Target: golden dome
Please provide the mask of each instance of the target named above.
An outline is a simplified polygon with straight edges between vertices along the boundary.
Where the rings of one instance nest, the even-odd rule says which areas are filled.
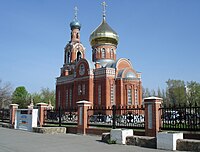
[[[91,46],[94,46],[96,44],[107,44],[105,43],[117,45],[118,43],[119,37],[117,33],[108,25],[104,17],[103,20],[101,24],[94,30],[90,36],[90,39],[89,39]]]

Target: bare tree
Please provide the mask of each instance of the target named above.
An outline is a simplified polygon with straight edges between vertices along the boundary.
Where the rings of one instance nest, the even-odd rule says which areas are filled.
[[[0,108],[8,108],[9,104],[11,104],[12,101],[11,100],[12,96],[11,98],[12,91],[12,88],[10,83],[6,82],[8,83],[3,83],[1,79],[0,81]]]

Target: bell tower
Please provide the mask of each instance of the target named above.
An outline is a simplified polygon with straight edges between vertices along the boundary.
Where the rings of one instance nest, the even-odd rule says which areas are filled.
[[[74,19],[70,22],[71,34],[71,38],[69,42],[66,46],[64,50],[64,63],[63,67],[61,71],[61,75],[68,75],[73,74],[73,72],[75,65],[81,58],[85,58],[85,48],[80,41],[80,33],[81,25],[77,17],[78,12],[78,8],[76,6],[74,9]]]

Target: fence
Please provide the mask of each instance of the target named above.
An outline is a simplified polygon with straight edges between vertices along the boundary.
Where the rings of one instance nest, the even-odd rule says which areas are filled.
[[[160,107],[161,105],[161,99],[156,97],[150,97],[144,99],[144,103],[145,107],[116,106],[110,107],[90,107],[91,103],[87,101],[83,101],[77,102],[77,107],[64,110],[61,109],[52,111],[46,109],[45,104],[38,105],[39,113],[39,126],[65,126],[70,125],[79,133],[85,134],[87,129],[94,128],[104,127],[115,128],[126,128],[137,129],[135,128],[145,129],[145,135],[150,136],[156,136],[157,132],[160,130],[198,131],[200,131],[200,106],[194,105],[184,105],[164,106]],[[15,113],[18,106],[14,105],[11,105],[11,111],[3,109],[0,109],[0,121],[5,121],[9,122],[10,117],[10,123],[13,127],[14,123]],[[9,116],[11,112],[12,116]]]
[[[10,109],[0,109],[0,121],[2,122],[9,123],[10,119]]]
[[[115,105],[111,107],[91,107],[87,110],[88,116],[88,126],[102,127],[119,128],[140,128],[144,129],[145,125],[144,116],[144,108],[142,107],[136,106],[138,107],[124,106],[115,106]]]
[[[75,107],[76,108],[72,108],[63,110],[59,108],[58,110],[50,110],[46,109],[44,112],[44,121],[45,125],[63,126],[64,125],[77,125],[78,118],[77,113],[77,108]]]
[[[182,106],[180,105],[167,106],[169,107],[164,106],[160,108],[161,116],[161,129],[164,130],[173,130],[192,131],[200,131],[200,106],[197,106],[197,104],[193,105],[195,106],[185,104],[185,105]]]

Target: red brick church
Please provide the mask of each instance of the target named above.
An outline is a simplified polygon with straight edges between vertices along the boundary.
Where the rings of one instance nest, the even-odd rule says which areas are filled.
[[[64,49],[64,63],[61,69],[61,73],[56,82],[56,108],[60,107],[63,109],[67,109],[76,106],[76,102],[82,100],[86,100],[91,102],[95,106],[99,106],[126,105],[142,105],[142,89],[141,74],[134,69],[130,60],[125,58],[121,58],[117,59],[117,47],[119,40],[118,34],[112,29],[106,21],[105,7],[105,3],[103,3],[103,16],[101,24],[91,33],[89,40],[91,45],[92,51],[92,62],[85,58],[85,53],[86,51],[84,46],[80,40],[80,35],[81,25],[77,17],[77,10],[75,7],[75,16],[73,20],[70,24],[71,32],[71,39]]]

